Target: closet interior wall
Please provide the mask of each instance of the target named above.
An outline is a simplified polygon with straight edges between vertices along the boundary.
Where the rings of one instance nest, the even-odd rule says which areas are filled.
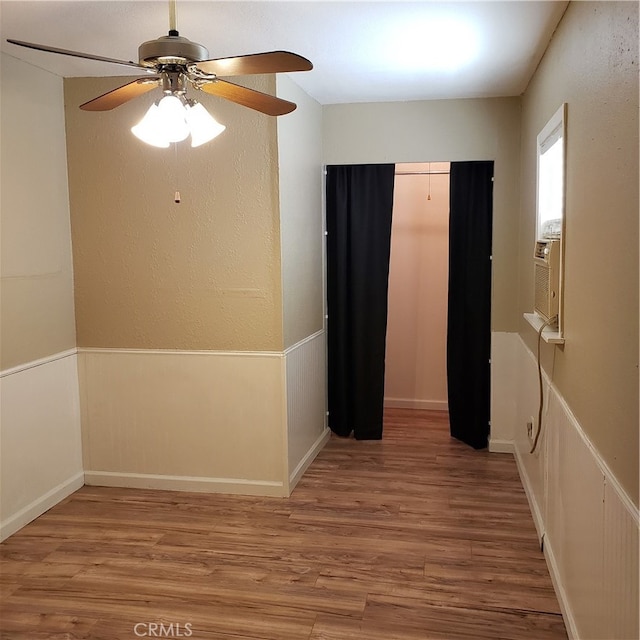
[[[385,407],[447,410],[446,355],[448,269],[449,197],[449,162],[432,162],[428,163],[400,163],[396,165],[389,282],[385,382]]]

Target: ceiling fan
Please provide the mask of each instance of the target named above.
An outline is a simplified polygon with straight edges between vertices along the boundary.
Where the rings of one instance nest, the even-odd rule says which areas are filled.
[[[303,71],[311,70],[313,66],[309,60],[297,54],[285,51],[275,51],[222,58],[210,59],[208,49],[179,35],[176,29],[175,10],[175,0],[169,0],[169,30],[168,35],[140,44],[138,51],[139,62],[120,60],[7,38],[8,43],[42,51],[139,68],[152,75],[138,78],[81,105],[81,109],[89,111],[104,111],[113,109],[158,87],[162,88],[164,94],[184,98],[188,86],[272,116],[284,115],[296,109],[295,103],[224,80],[220,76],[228,76]]]

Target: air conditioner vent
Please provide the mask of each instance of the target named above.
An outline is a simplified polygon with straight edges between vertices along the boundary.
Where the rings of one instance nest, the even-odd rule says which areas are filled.
[[[539,315],[548,320],[558,315],[559,307],[559,300],[560,242],[556,240],[541,240],[536,243],[534,251],[534,284],[535,288],[534,299],[534,309]]]
[[[548,241],[538,241],[535,246],[534,257],[538,259],[545,260],[549,253],[549,245]]]

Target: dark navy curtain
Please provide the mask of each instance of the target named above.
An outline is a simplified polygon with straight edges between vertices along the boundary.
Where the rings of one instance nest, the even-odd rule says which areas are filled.
[[[371,165],[328,166],[326,180],[327,239],[328,383],[329,427],[337,434],[345,437],[353,433],[356,439],[381,439],[383,426],[384,370],[387,315],[387,299],[395,165],[391,164]]]
[[[493,161],[475,162],[452,162],[450,169],[449,283],[448,306],[447,361],[447,380],[451,435],[477,449],[485,448],[488,444],[490,411],[491,282]]]

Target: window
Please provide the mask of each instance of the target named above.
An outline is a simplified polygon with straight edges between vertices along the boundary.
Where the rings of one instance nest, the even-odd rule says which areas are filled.
[[[535,311],[544,318],[557,317],[557,335],[561,340],[563,333],[563,320],[562,316],[563,304],[565,190],[565,172],[566,104],[562,104],[537,137],[537,171],[536,230],[534,258]]]
[[[546,238],[554,238],[561,239],[563,227],[565,195],[564,185],[565,181],[565,104],[554,115],[537,137],[538,180],[537,185],[537,219],[536,240]]]
[[[538,239],[545,237],[560,237],[563,217],[564,171],[564,150],[563,139],[561,135],[554,134],[553,139],[549,141],[547,145],[541,147],[538,168],[539,175],[538,192]]]

